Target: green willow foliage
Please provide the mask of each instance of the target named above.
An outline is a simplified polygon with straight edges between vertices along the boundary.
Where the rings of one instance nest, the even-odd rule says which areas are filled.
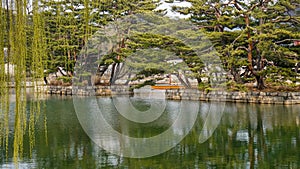
[[[1,118],[0,125],[0,135],[1,143],[6,150],[6,156],[8,156],[8,145],[13,145],[13,161],[18,163],[18,159],[22,157],[23,153],[23,149],[24,139],[28,129],[30,147],[31,151],[34,144],[34,129],[35,123],[39,116],[41,109],[40,94],[41,90],[37,88],[33,88],[35,95],[30,107],[30,112],[28,115],[26,109],[27,99],[26,95],[27,87],[29,80],[35,86],[42,83],[41,81],[44,76],[44,64],[46,55],[46,51],[44,27],[44,23],[40,11],[38,1],[33,1],[32,11],[27,7],[31,6],[30,1],[22,0],[15,1],[10,1],[2,2],[0,8],[0,17],[1,21],[0,26],[0,68],[0,95],[1,101],[0,114]],[[9,139],[9,132],[13,130],[13,140]],[[14,122],[13,128],[8,122],[13,118]],[[15,92],[15,97],[11,97],[10,92]],[[11,105],[15,105],[14,109],[11,109]],[[13,68],[13,72],[8,70]],[[5,48],[7,52],[3,52]]]
[[[30,1],[28,0],[11,0],[9,1],[2,1],[0,8],[0,92],[1,103],[0,106],[0,136],[1,144],[6,150],[6,156],[8,156],[9,145],[13,145],[13,159],[16,163],[23,154],[23,144],[29,144],[30,152],[30,156],[35,143],[35,123],[41,116],[41,110],[43,106],[40,100],[42,89],[36,87],[42,85],[43,78],[49,73],[56,72],[58,66],[66,68],[68,72],[72,72],[77,57],[90,36],[107,23],[123,16],[155,9],[157,5],[157,1],[147,0],[124,0],[120,1],[110,0],[98,0],[94,1],[86,0],[39,0]],[[31,91],[34,96],[30,101],[30,110],[27,114],[27,101],[26,94],[29,82],[35,87]],[[45,132],[47,138],[46,116],[44,114]],[[29,143],[24,143],[24,137],[28,135],[29,139]],[[8,123],[11,118],[15,121],[13,127]],[[10,87],[12,86],[16,97],[12,97]],[[9,139],[10,135],[10,131],[13,131],[13,140]],[[8,70],[12,68],[14,69],[13,74]],[[16,105],[13,110],[11,105]]]
[[[8,120],[9,104],[8,102],[9,98],[6,80],[7,82],[7,77],[5,77],[5,65],[4,58],[5,60],[4,49],[4,45],[5,27],[6,29],[5,21],[4,10],[2,7],[3,4],[1,2],[0,7],[0,20],[5,22],[0,22],[0,50],[1,48],[0,55],[0,96],[1,100],[0,105],[0,114],[3,118],[3,120],[0,124],[0,142],[2,146],[6,148],[6,150],[8,149],[8,132],[9,134],[8,125]],[[7,151],[6,152],[6,156],[8,153],[8,151]]]

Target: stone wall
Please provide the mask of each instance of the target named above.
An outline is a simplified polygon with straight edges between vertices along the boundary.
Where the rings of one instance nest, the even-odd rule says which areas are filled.
[[[82,87],[76,86],[46,86],[46,87],[44,90],[46,93],[52,95],[52,94],[57,95],[70,95],[89,96],[93,95],[100,96],[111,96],[112,94],[117,95],[127,95],[131,94],[131,93],[127,87],[121,86],[86,86]]]
[[[197,90],[189,89],[191,90],[166,90],[166,98],[169,99],[179,100],[183,99],[188,100],[213,101],[220,101],[235,102],[250,103],[273,104],[300,104],[300,92],[235,92],[219,91],[215,91],[205,92]]]
[[[255,91],[249,92],[239,92],[217,91],[213,91],[207,92],[201,91],[194,89],[177,89],[175,90],[164,90],[166,99],[177,100],[188,100],[211,101],[218,101],[235,102],[250,103],[273,104],[300,104],[300,92],[253,92]],[[47,86],[44,90],[47,94],[64,95],[75,95],[86,96],[93,95],[100,96],[123,95],[129,95],[133,94],[127,87],[121,86],[92,86],[82,87],[62,86]]]

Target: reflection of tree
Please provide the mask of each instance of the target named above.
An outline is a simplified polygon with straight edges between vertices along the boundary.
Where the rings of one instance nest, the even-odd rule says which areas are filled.
[[[36,143],[34,148],[32,157],[36,163],[36,168],[75,168],[79,166],[79,168],[97,168],[97,163],[95,159],[92,154],[94,146],[93,144],[86,135],[78,123],[76,115],[74,111],[72,100],[68,99],[50,99],[46,101],[47,106],[44,111],[46,112],[47,120],[47,133],[45,134],[42,118],[37,125],[36,134],[35,132]],[[26,155],[29,148],[27,144],[24,144],[24,154]],[[24,157],[30,159],[30,157],[26,156]]]
[[[263,106],[259,105],[254,105],[252,111],[247,111],[248,125],[248,151],[250,164],[250,168],[269,168],[281,166],[293,166],[296,161],[290,160],[297,154],[292,146],[293,138],[297,138],[297,135],[299,135],[299,130],[297,133],[297,126],[294,120],[295,116],[297,117],[297,111],[291,107],[287,107],[279,105],[272,106],[268,105]],[[290,162],[285,163],[285,159]],[[291,153],[290,151],[294,152],[295,154]],[[255,128],[252,127],[254,124]],[[255,113],[256,117],[254,115]]]
[[[263,112],[261,112],[261,110],[258,106],[256,107],[257,113],[257,145],[258,155],[257,160],[258,158],[258,163],[259,167],[263,167],[264,168],[268,167],[268,164],[264,162],[263,158],[268,159],[268,150],[266,146],[266,143],[264,131],[263,116]]]
[[[300,146],[300,130],[299,126],[300,106],[266,105],[242,104],[227,104],[224,114],[220,124],[210,139],[202,144],[198,143],[199,132],[203,127],[204,119],[206,116],[205,111],[198,112],[200,115],[193,129],[187,137],[179,144],[169,151],[163,154],[149,158],[141,159],[134,159],[118,157],[108,153],[101,149],[90,141],[78,123],[72,104],[72,100],[51,100],[46,101],[47,107],[45,110],[47,114],[48,140],[48,144],[46,144],[42,121],[38,120],[36,136],[36,144],[33,150],[33,158],[36,163],[36,168],[100,168],[104,166],[124,168],[230,168],[299,168]],[[107,112],[113,122],[118,123],[124,133],[138,137],[155,135],[160,133],[170,126],[168,125],[157,127],[164,123],[153,123],[145,128],[139,128],[140,125],[118,122],[120,119],[117,114],[111,114]],[[29,145],[24,143],[24,161],[28,160]],[[237,137],[241,132],[246,133],[245,138],[241,139]],[[209,107],[209,103],[201,103],[201,107]],[[28,135],[23,142],[27,143]],[[1,154],[6,153],[2,149]],[[171,124],[172,120],[166,122]],[[167,116],[165,120],[169,120]],[[1,159],[3,162],[3,155]]]
[[[117,163],[120,168],[186,168],[213,168],[273,168],[286,166],[292,168],[299,166],[299,154],[300,150],[299,141],[299,126],[297,126],[295,117],[299,117],[299,113],[300,107],[286,107],[282,105],[259,105],[237,104],[227,104],[227,108],[220,124],[211,138],[202,144],[198,143],[199,132],[203,126],[204,119],[200,118],[191,132],[182,142],[168,152],[154,157],[143,159],[139,159],[121,158]],[[127,121],[126,123],[121,122],[122,132],[139,137],[155,135],[166,129],[169,126],[157,127],[155,128],[158,124],[145,128],[139,128],[138,125],[131,124]],[[101,160],[93,156],[89,151],[94,151],[92,143],[83,142],[78,139],[77,146],[81,147],[85,144],[86,157],[80,157],[92,166],[97,164],[96,160]],[[99,155],[105,164],[109,164],[109,160],[115,157],[100,150]],[[75,133],[73,131],[65,142],[61,140],[64,145],[73,145],[72,139]],[[240,140],[236,137],[242,131],[248,134],[245,140]],[[75,129],[79,133],[74,137],[79,137],[82,133],[81,129]],[[71,165],[75,165],[76,158],[68,157],[75,162]],[[208,103],[201,103],[202,107]],[[84,161],[82,165],[88,166]],[[112,119],[118,119],[121,117],[115,117]],[[72,124],[66,124],[73,128]],[[53,147],[58,146],[53,143]],[[68,135],[67,131],[63,133]],[[66,130],[62,127],[61,130]]]
[[[237,104],[228,104],[220,125],[216,130],[211,138],[202,144],[196,144],[199,132],[202,129],[203,121],[199,120],[189,136],[185,138],[183,142],[166,155],[162,155],[158,158],[176,159],[176,161],[167,160],[164,166],[168,167],[176,165],[180,168],[180,166],[193,168],[195,166],[202,168],[273,168],[287,166],[293,168],[297,168],[299,159],[299,126],[297,126],[295,117],[299,116],[300,107],[286,107],[282,105],[259,105]],[[240,140],[236,136],[242,133],[246,137]]]
[[[273,106],[280,109],[273,108],[269,105],[262,106],[260,105],[250,105],[252,106],[247,106],[246,111],[246,115],[248,127],[247,126],[248,138],[248,152],[249,168],[270,168],[273,164],[272,163],[273,159],[270,155],[270,150],[274,149],[272,142],[275,140],[280,140],[280,142],[284,142],[286,140],[282,136],[282,130],[281,126],[278,130],[274,128],[277,128],[282,125],[290,125],[285,122],[285,119],[281,117],[281,115],[285,108],[277,105]],[[277,156],[282,153],[277,152],[275,156]],[[281,113],[273,113],[274,110]],[[270,135],[276,136],[270,139]],[[274,126],[271,129],[270,126]]]
[[[248,144],[248,152],[250,164],[250,169],[253,169],[254,167],[255,162],[254,147],[254,133],[251,126],[251,121],[249,109],[246,110],[248,110],[247,113],[247,121],[248,127],[247,125],[248,131],[248,135],[249,139]]]

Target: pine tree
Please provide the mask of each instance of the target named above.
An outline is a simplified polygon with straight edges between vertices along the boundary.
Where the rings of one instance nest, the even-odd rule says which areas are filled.
[[[98,0],[94,1],[84,0],[72,0],[74,1],[65,0],[57,1],[52,0],[48,1],[42,1],[45,21],[48,47],[49,62],[48,65],[49,73],[56,72],[58,66],[64,67],[69,71],[73,72],[76,59],[80,56],[80,51],[85,50],[84,47],[92,35],[100,28],[112,21],[114,21],[118,18],[147,10],[151,10],[155,9],[156,5],[155,1],[150,0],[136,1],[138,0],[123,1],[105,0],[107,1]]]
[[[109,54],[103,56],[99,61],[101,71],[98,72],[101,77],[107,69],[103,68],[115,64],[116,66],[112,66],[110,83],[114,84],[116,77],[123,77],[118,75],[122,69],[123,63],[124,61],[131,73],[139,76],[140,75],[148,76],[158,74],[175,74],[177,77],[185,87],[189,88],[192,86],[187,79],[190,77],[197,79],[198,83],[202,83],[202,77],[205,76],[204,71],[204,61],[214,58],[214,51],[210,49],[211,45],[203,35],[201,31],[192,30],[193,26],[182,20],[173,20],[166,17],[162,17],[153,13],[146,13],[135,18],[129,18],[129,25],[123,24],[111,26],[99,33],[92,44],[107,44],[111,41],[116,45],[105,51]],[[182,64],[171,65],[168,61],[173,60],[183,60]],[[189,70],[188,77],[180,78],[184,74],[178,72],[188,72]],[[115,32],[115,35],[107,35],[104,31]],[[123,37],[119,37],[117,36],[127,31]],[[94,56],[95,56],[102,51],[95,51]],[[92,45],[91,48],[102,48]],[[112,27],[117,29],[114,31],[110,31]],[[143,22],[138,22],[138,20],[143,20]],[[102,42],[97,43],[97,39]],[[130,22],[134,22],[133,26]],[[139,52],[139,56],[135,55]],[[159,54],[156,52],[160,50]],[[196,44],[192,42],[197,42]]]
[[[110,0],[112,1],[107,1],[100,3],[99,7],[97,11],[102,17],[102,18],[97,17],[93,18],[92,18],[94,25],[97,25],[99,27],[109,24],[111,22],[117,21],[117,20],[126,16],[145,12],[149,11],[153,11],[157,6],[157,1],[149,0],[145,0],[141,1],[137,0],[126,0],[116,1]],[[115,77],[117,74],[116,70],[118,70],[120,66],[121,62],[120,57],[123,54],[120,54],[121,48],[125,48],[125,41],[124,37],[120,37],[119,41],[117,43],[119,44],[112,49],[113,51],[111,54],[106,56],[99,61],[98,68],[98,76],[103,76],[104,72],[108,70],[109,65],[112,65],[112,73],[110,79],[110,83],[113,84],[114,82]],[[100,57],[95,56],[95,58],[92,62],[96,61]],[[126,24],[128,23],[123,23]]]
[[[190,20],[198,25],[199,29],[205,29],[219,53],[227,70],[229,70],[233,76],[235,81],[239,83],[246,82],[250,79],[256,79],[258,89],[265,88],[265,78],[275,81],[277,78],[290,79],[295,81],[297,74],[291,70],[295,63],[299,62],[299,51],[298,47],[288,46],[295,40],[300,39],[299,28],[299,16],[295,15],[291,15],[291,11],[295,10],[299,5],[299,0],[293,0],[289,1],[283,0],[274,1],[262,0],[254,0],[249,2],[236,0],[230,1],[218,1],[212,0],[208,1],[196,0],[186,0],[192,4],[192,7],[186,8],[174,7],[174,9],[185,14],[191,14]],[[240,75],[239,70],[242,65],[247,66],[247,71]]]
[[[82,23],[82,19],[77,18],[80,14],[78,11],[81,4],[74,1],[43,1],[43,12],[45,23],[45,28],[47,40],[48,48],[48,73],[55,72],[57,71],[57,67],[64,67],[68,71],[72,71],[77,56],[83,44],[81,37],[83,33],[80,29]]]

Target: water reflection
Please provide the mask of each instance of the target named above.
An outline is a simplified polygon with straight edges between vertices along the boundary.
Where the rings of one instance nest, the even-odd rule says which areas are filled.
[[[148,158],[140,159],[123,158],[109,153],[99,147],[89,139],[80,125],[74,110],[73,103],[71,98],[52,97],[44,101],[47,106],[44,110],[47,116],[47,137],[46,139],[43,120],[38,120],[36,124],[35,143],[32,158],[29,157],[29,152],[28,133],[25,137],[24,148],[24,158],[20,160],[20,168],[255,168],[300,168],[300,105],[289,106],[277,105],[233,104],[227,103],[220,123],[210,138],[202,144],[198,142],[199,134],[201,133],[209,107],[213,106],[217,109],[219,103],[212,103],[198,102],[200,107],[196,123],[188,135],[175,147],[163,154]],[[172,125],[174,120],[177,116],[176,113],[172,114],[180,102],[172,101],[167,101],[167,107],[170,108],[168,113],[162,115],[159,120],[141,127],[141,124],[137,124],[127,121],[117,114],[106,115],[108,122],[114,126],[116,130],[120,130],[136,137],[152,136],[160,133],[166,130]],[[12,161],[12,153],[6,160],[5,153],[5,147],[1,146],[0,149],[1,168],[14,168]],[[102,98],[103,103],[108,104],[112,101],[108,98]],[[133,104],[138,105],[143,105],[142,101],[138,100]],[[13,146],[9,145],[9,151],[11,152]],[[9,139],[13,139],[13,135],[9,135]]]
[[[102,99],[104,98],[99,98],[97,103],[96,98],[90,97],[92,98],[73,98],[73,100],[78,118],[83,128],[90,138],[97,144],[106,150],[112,153],[123,157],[140,158],[151,157],[169,150],[178,144],[189,132],[192,129],[197,118],[199,107],[199,102],[191,101],[186,101],[176,102],[180,105],[178,109],[174,110],[171,105],[166,103],[166,109],[160,109],[161,113],[159,114],[167,114],[167,116],[162,115],[157,117],[156,113],[150,113],[154,110],[151,106],[149,111],[136,111],[134,114],[138,113],[141,118],[144,113],[150,114],[147,119],[154,119],[146,125],[144,120],[139,123],[135,120],[129,119],[130,115],[125,115],[132,113],[132,109],[136,108],[127,109],[127,106],[131,106],[131,104],[123,104],[118,110],[115,99],[119,102],[136,102],[136,99],[131,100],[129,98],[125,97]],[[145,102],[147,107],[149,102],[153,105],[157,105],[162,99],[147,99],[143,100],[139,99],[140,106],[144,105]],[[112,125],[105,119],[113,119],[119,123]],[[152,134],[153,129],[156,129],[156,135]],[[123,109],[124,113],[119,113],[119,109]],[[136,136],[137,132],[140,136]],[[175,116],[172,114],[178,114]]]

